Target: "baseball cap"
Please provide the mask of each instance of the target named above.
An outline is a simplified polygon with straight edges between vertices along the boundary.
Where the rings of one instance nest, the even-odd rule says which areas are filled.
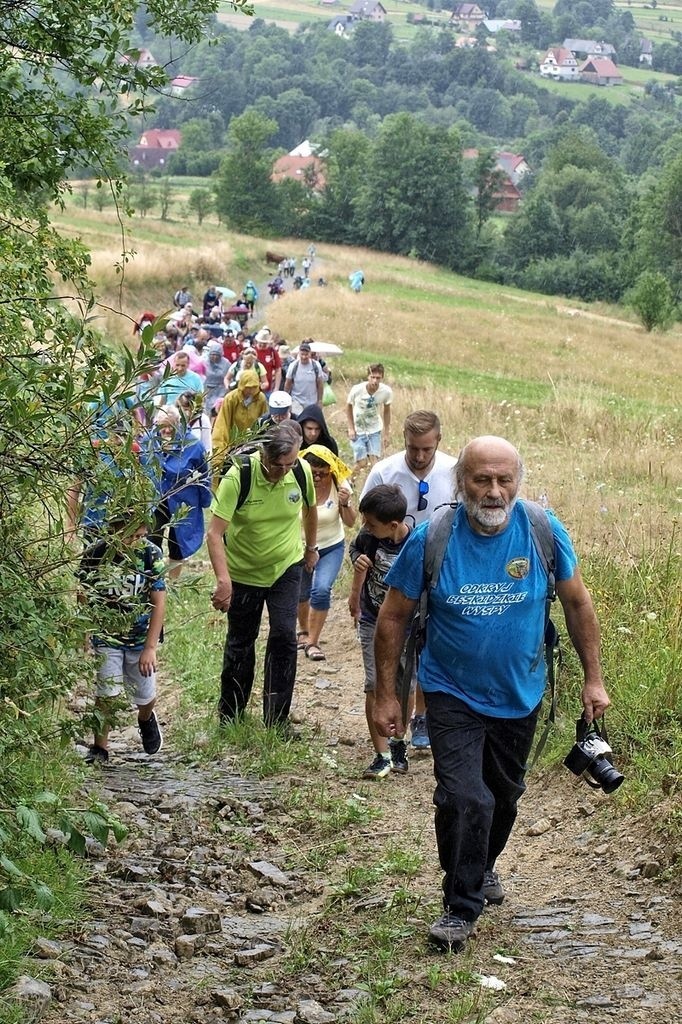
[[[282,390],[272,391],[269,400],[269,408],[274,411],[285,410],[291,407],[292,401],[290,394]]]
[[[302,342],[299,346],[299,351],[312,351],[310,343],[306,342]]]

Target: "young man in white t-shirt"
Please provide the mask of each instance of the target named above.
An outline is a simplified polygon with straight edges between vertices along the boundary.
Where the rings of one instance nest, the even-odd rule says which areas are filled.
[[[367,380],[352,387],[348,395],[347,404],[348,437],[352,445],[355,463],[355,470],[363,469],[368,463],[371,467],[380,457],[389,438],[391,413],[392,389],[384,383],[384,365],[377,363],[369,366]]]

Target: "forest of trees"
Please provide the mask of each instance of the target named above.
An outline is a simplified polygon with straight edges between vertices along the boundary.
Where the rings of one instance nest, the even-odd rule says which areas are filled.
[[[558,0],[552,15],[539,11],[532,0],[503,0],[488,13],[524,19],[522,44],[496,39],[498,50],[454,48],[452,32],[423,29],[409,45],[395,41],[390,24],[359,23],[349,38],[339,38],[320,24],[302,26],[294,35],[256,19],[245,33],[216,28],[216,40],[195,47],[169,68],[200,79],[187,100],[159,96],[149,126],[182,128],[182,146],[169,165],[171,173],[206,176],[221,220],[236,229],[253,233],[309,236],[333,242],[362,245],[431,260],[465,273],[541,291],[616,301],[624,298],[645,270],[661,270],[676,297],[680,284],[675,222],[662,213],[673,206],[682,144],[682,116],[675,83],[651,82],[625,105],[595,95],[583,98],[578,84],[560,94],[544,89],[536,74],[518,68],[518,53],[537,56],[537,47],[572,33],[613,40],[626,51],[629,37],[640,39],[630,13],[615,10],[611,0]],[[480,199],[491,191],[491,152],[496,148],[523,153],[534,173],[523,181],[524,200],[517,215],[491,219],[494,204]],[[326,188],[319,192],[313,180],[270,182],[273,159],[310,137],[324,152]],[[464,147],[478,147],[484,162],[461,161]]]

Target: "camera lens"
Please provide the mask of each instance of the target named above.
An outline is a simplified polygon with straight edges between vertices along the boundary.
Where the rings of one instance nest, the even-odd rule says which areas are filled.
[[[599,758],[590,765],[589,773],[593,780],[601,787],[605,794],[611,794],[621,785],[624,780],[624,776],[614,768],[612,764],[604,758]]]

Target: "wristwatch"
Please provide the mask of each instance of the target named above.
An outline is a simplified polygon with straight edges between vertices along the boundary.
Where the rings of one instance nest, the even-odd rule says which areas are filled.
[[[306,551],[319,551],[319,546],[317,545],[312,546],[308,545],[306,545]]]

